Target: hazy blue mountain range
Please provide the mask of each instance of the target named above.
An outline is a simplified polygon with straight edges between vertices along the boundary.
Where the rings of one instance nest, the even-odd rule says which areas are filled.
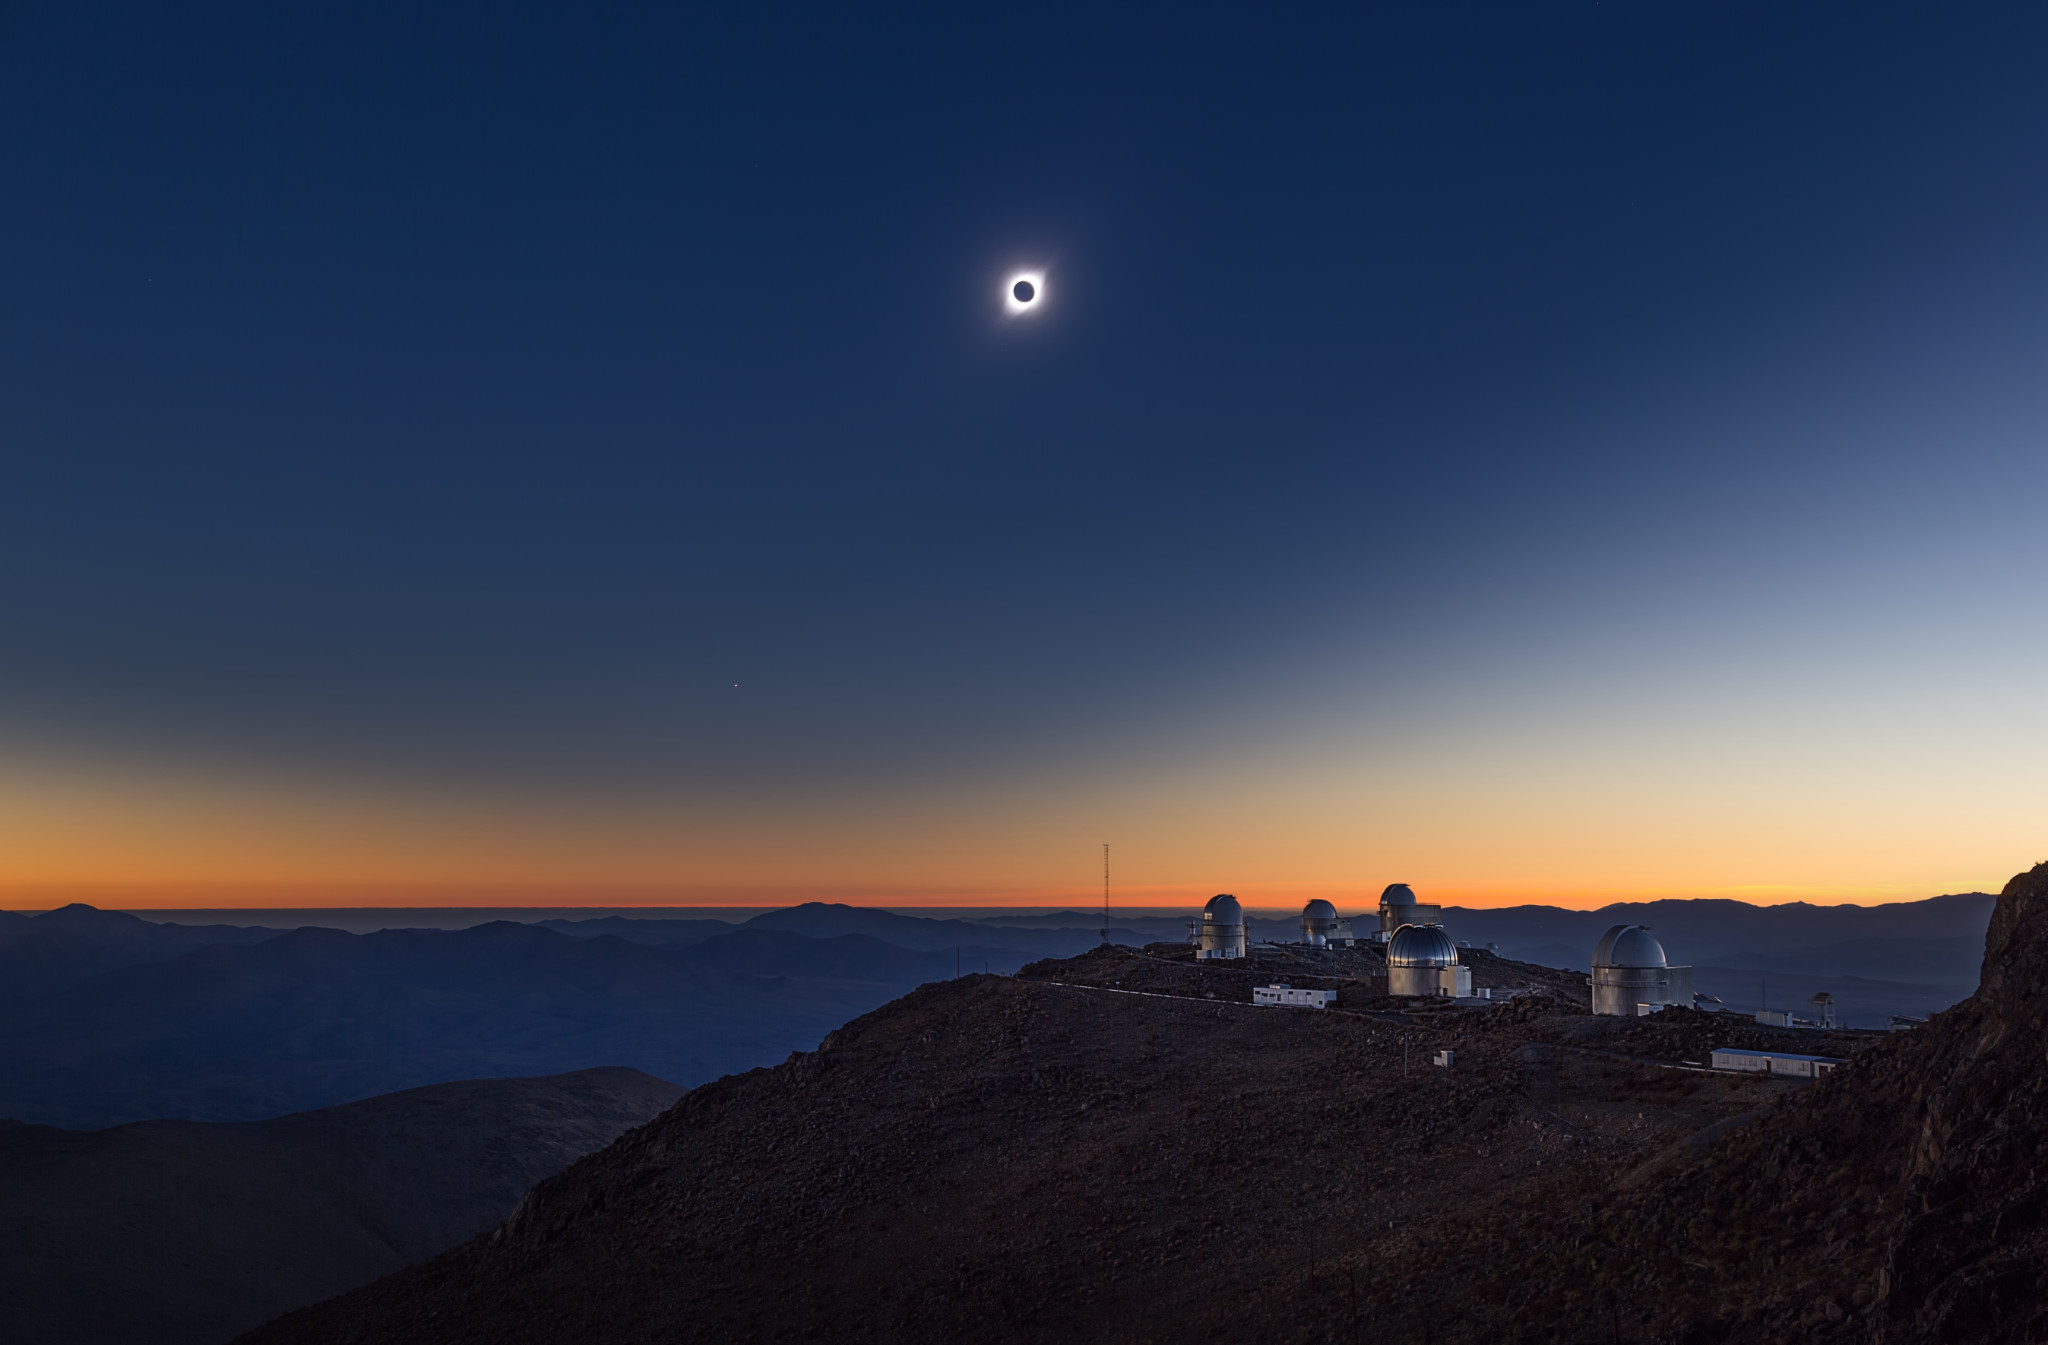
[[[768,912],[733,925],[715,921],[611,917],[586,921],[552,919],[541,924],[579,938],[605,934],[654,945],[682,946],[736,930],[788,932],[818,939],[857,933],[914,951],[975,950],[1003,950],[1024,955],[1024,960],[1072,956],[1102,942],[1100,917],[1069,915],[1067,927],[1014,928],[1000,922],[922,917],[833,903],[807,903],[800,906]],[[1138,947],[1162,937],[1162,933],[1129,927],[1133,922],[1119,922],[1109,929],[1110,941]],[[1175,934],[1185,933],[1184,917],[1170,921]]]
[[[80,906],[0,922],[0,1115],[55,1125],[96,1126],[154,1117],[247,1120],[445,1080],[626,1065],[688,1086],[813,1047],[827,1031],[919,984],[966,970],[1012,971],[1030,960],[1076,954],[1100,941],[1100,912],[943,919],[814,902],[743,921],[613,916],[352,933],[329,929],[167,924]],[[1850,1023],[1882,1027],[1891,1013],[1927,1014],[1974,990],[1992,897],[1968,894],[1878,907],[1755,906],[1729,901],[1635,903],[1582,912],[1542,906],[1445,910],[1452,934],[1522,960],[1583,969],[1601,932],[1620,921],[1650,924],[1674,961],[1695,965],[1697,987],[1744,1011],[1763,1001],[1804,1013],[1814,992],[1828,990]],[[1187,913],[1117,915],[1110,936],[1125,944],[1185,938]],[[1252,937],[1291,941],[1299,929],[1290,918],[1254,917]]]
[[[284,1311],[331,1296],[464,1241],[504,1219],[529,1186],[663,1111],[684,1090],[631,1069],[596,1069],[552,1077],[446,1083],[321,1110],[232,1125],[160,1120],[84,1132],[0,1121],[0,1331],[9,1345],[211,1345]]]
[[[114,969],[170,960],[203,947],[219,944],[251,944],[277,937],[278,929],[227,925],[192,926],[148,921],[132,915],[76,904],[30,917],[8,912],[0,922],[0,1000],[50,992]]]
[[[581,939],[529,925],[500,922],[459,931],[396,930],[363,936],[308,927],[249,944],[221,943],[173,958],[98,973],[50,993],[14,1000],[0,1023],[0,1116],[54,1125],[99,1126],[152,1117],[216,1120],[253,1119],[451,1079],[552,1073],[600,1065],[626,1065],[686,1085],[781,1059],[794,1049],[810,1049],[828,1031],[922,983],[955,974],[955,952],[915,952],[855,934],[820,940],[775,930],[739,930],[681,948],[660,948],[609,936]],[[960,964],[1010,971],[1025,957],[998,948],[960,953]]]
[[[1445,928],[1456,938],[1478,944],[1497,943],[1504,955],[1517,956],[1516,949],[1556,944],[1580,950],[1576,965],[1586,964],[1601,933],[1616,923],[1636,923],[1652,928],[1675,963],[1728,965],[1730,957],[1780,957],[1792,951],[1861,943],[1875,956],[1891,957],[1877,947],[1882,940],[1896,949],[1918,947],[1926,940],[1975,940],[1968,973],[1974,982],[1995,897],[1974,892],[1877,906],[1819,906],[1802,903],[1762,906],[1729,900],[1674,900],[1615,904],[1586,912],[1543,906],[1444,909]]]
[[[652,946],[685,947],[724,934],[731,934],[736,927],[732,922],[713,919],[669,918],[640,918],[610,916],[590,919],[552,918],[533,922],[538,927],[549,929],[574,938],[616,937]]]
[[[1111,920],[1112,942],[1118,929],[1142,936],[1146,942],[1185,938],[1190,918],[1199,914],[1199,906],[1184,911],[1146,914],[1125,910],[1114,911]],[[980,925],[1020,928],[1099,930],[1103,921],[1101,911],[1067,910],[1058,912],[1023,915],[997,913],[984,917],[973,917],[971,922]],[[1250,922],[1258,937],[1270,937],[1262,931],[1269,925],[1276,933],[1285,927],[1299,933],[1299,919],[1267,920],[1253,917]]]
[[[1744,1012],[1766,1005],[1810,1016],[1812,995],[1824,991],[1834,996],[1838,1018],[1852,1025],[1883,1027],[1894,1013],[1921,1017],[1960,1001],[1976,989],[1994,896],[1974,892],[1878,906],[1753,905],[1729,900],[1677,900],[1617,904],[1587,912],[1534,905],[1493,909],[1445,908],[1445,926],[1456,938],[1475,944],[1495,943],[1504,956],[1551,965],[1586,968],[1599,935],[1616,923],[1637,923],[1651,928],[1673,963],[1694,965],[1696,989]]]

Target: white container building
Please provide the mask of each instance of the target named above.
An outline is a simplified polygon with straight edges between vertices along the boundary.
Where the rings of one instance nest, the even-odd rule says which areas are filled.
[[[1816,1078],[1830,1072],[1844,1062],[1838,1058],[1786,1052],[1774,1052],[1719,1047],[1711,1052],[1710,1065],[1715,1069],[1798,1077]]]
[[[1324,1010],[1336,1002],[1337,992],[1333,990],[1298,988],[1282,983],[1255,987],[1253,993],[1253,1004],[1258,1005],[1305,1007]]]

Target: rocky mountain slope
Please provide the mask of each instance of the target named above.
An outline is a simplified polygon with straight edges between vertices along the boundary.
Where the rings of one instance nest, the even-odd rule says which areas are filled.
[[[1566,987],[1544,987],[1486,1009],[1410,1008],[1356,977],[1340,1012],[1253,1008],[1238,1001],[1262,969],[1197,965],[1167,949],[1106,949],[1022,975],[931,985],[834,1033],[816,1053],[699,1088],[663,1117],[534,1189],[506,1225],[460,1249],[252,1334],[251,1342],[844,1340],[1711,1341],[2031,1341],[2048,1337],[2041,1293],[2044,1033],[2048,1020],[2048,866],[2017,877],[1998,900],[1978,996],[1906,1035],[1778,1033],[1732,1017],[1673,1010],[1647,1020],[1593,1020]],[[1719,1043],[1828,1052],[1851,1062],[1815,1085],[1685,1069]]]
[[[319,1111],[236,1125],[154,1121],[87,1133],[0,1121],[0,1337],[14,1345],[173,1345],[218,1342],[285,1309],[324,1298],[459,1243],[502,1220],[529,1186],[670,1106],[684,1090],[631,1069],[599,1069],[548,1078],[482,1080],[432,1086]]]
[[[2047,1340],[2048,1190],[2040,1170],[2048,1132],[2048,863],[2015,877],[2001,893],[1988,930],[1980,989],[1973,998],[1856,1062],[1804,1096],[1651,1186],[1625,1193],[1594,1227],[1611,1245],[1633,1247],[1614,1267],[1611,1292],[1626,1300],[1645,1332],[1691,1339],[1992,1342]]]

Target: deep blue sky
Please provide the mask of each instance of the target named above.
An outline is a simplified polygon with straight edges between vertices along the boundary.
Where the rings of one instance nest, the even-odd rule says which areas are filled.
[[[1267,750],[1269,771],[1345,731],[1578,736],[1558,716],[1638,688],[1782,669],[1826,704],[1873,668],[1968,666],[1999,638],[2039,639],[2037,528],[2048,288],[2048,12],[2038,7],[1573,3],[1372,8],[787,9],[650,6],[17,6],[0,24],[0,258],[0,739],[18,758],[479,797],[738,798],[762,812],[902,790],[992,791],[1147,764],[1168,776]],[[1868,723],[1985,694],[1935,673],[1880,695]],[[1048,270],[1048,307],[1028,324],[1000,320],[999,282],[1021,265]],[[1768,679],[1720,709],[1752,720],[1788,705]],[[1612,688],[1587,684],[1639,655],[1650,662]],[[1682,689],[1646,722],[1686,713]]]

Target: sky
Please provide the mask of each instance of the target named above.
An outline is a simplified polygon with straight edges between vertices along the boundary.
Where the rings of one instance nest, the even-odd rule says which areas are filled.
[[[472,905],[1053,904],[1099,896],[1105,842],[1120,904],[1370,899],[1389,881],[1462,905],[1694,896],[1873,902],[1989,888],[2048,853],[2048,565],[2036,513],[2048,475],[2048,111],[2042,7],[1586,3],[1484,5],[879,7],[576,5],[14,6],[0,32],[0,906]],[[1044,282],[1027,316],[1006,312],[1005,284],[1026,271]]]

